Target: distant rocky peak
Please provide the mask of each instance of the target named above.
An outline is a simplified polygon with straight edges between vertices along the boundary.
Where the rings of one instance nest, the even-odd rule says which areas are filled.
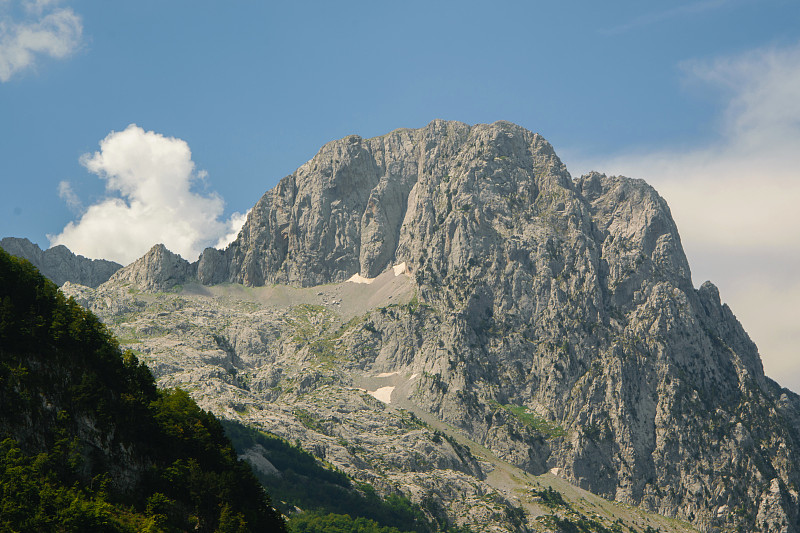
[[[196,264],[191,264],[180,256],[170,251],[162,244],[156,244],[146,254],[134,262],[115,273],[107,283],[112,284],[130,284],[140,290],[150,292],[171,290],[177,285],[182,284],[195,277],[197,268]]]
[[[0,246],[10,254],[26,259],[39,269],[41,273],[55,283],[60,286],[67,282],[75,283],[95,288],[109,279],[109,277],[123,266],[115,262],[99,259],[89,259],[80,255],[76,255],[63,245],[58,245],[43,251],[38,245],[25,238],[5,237],[0,242]]]

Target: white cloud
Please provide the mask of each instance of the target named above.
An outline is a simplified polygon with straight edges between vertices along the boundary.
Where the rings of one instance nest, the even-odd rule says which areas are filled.
[[[40,15],[47,10],[48,7],[54,6],[59,3],[61,3],[61,0],[28,0],[23,2],[23,6],[28,12],[33,14]]]
[[[683,64],[684,69],[692,78],[721,87],[731,96],[723,121],[724,132],[730,144],[752,151],[766,149],[774,152],[776,148],[785,149],[787,144],[796,140],[800,129],[800,101],[797,97],[797,91],[800,87],[800,45],[789,48],[774,48],[758,50],[736,57],[719,59],[711,63],[693,61]]]
[[[60,182],[59,181],[58,190],[59,197],[65,201],[70,209],[77,212],[82,211],[82,203],[80,199],[73,190],[70,182],[64,180]]]
[[[26,15],[22,21],[0,20],[0,82],[6,82],[15,74],[34,65],[38,56],[45,56],[60,59],[69,56],[80,46],[82,35],[82,20],[70,8],[56,8],[52,0],[32,0],[22,2]]]
[[[241,217],[237,212],[229,221],[221,220],[225,202],[216,194],[202,195],[192,190],[192,185],[205,177],[205,172],[196,172],[189,147],[185,141],[145,130],[133,124],[119,132],[112,132],[100,142],[100,151],[82,156],[81,162],[88,170],[106,181],[107,198],[87,208],[78,221],[69,223],[59,235],[48,236],[52,245],[64,244],[74,252],[88,257],[110,259],[126,265],[141,256],[154,244],[161,243],[192,262],[205,247],[219,244],[228,238]]]
[[[722,58],[711,62],[691,62],[684,65],[689,81],[710,84],[721,91],[728,104],[719,121],[719,137],[712,142],[694,149],[671,149],[650,153],[624,154],[605,160],[577,163],[581,172],[593,168],[608,173],[644,178],[656,188],[668,202],[681,233],[681,237],[692,267],[695,285],[709,278],[719,286],[723,300],[727,301],[759,347],[767,373],[794,390],[800,392],[800,350],[797,343],[800,326],[795,318],[800,306],[800,132],[800,46],[757,50],[735,57]]]
[[[224,249],[235,240],[245,223],[250,210],[243,214],[236,212],[232,214],[228,222],[228,233],[222,236],[213,247],[220,249]]]
[[[797,348],[800,344],[800,328],[797,320],[800,297],[800,280],[795,280],[785,285],[760,277],[755,277],[742,284],[731,284],[729,301],[742,302],[747,303],[737,314],[746,329],[756,333],[756,339],[760,352],[765,356],[765,368],[768,374],[781,384],[795,391],[800,391],[800,373],[798,369],[800,354]]]

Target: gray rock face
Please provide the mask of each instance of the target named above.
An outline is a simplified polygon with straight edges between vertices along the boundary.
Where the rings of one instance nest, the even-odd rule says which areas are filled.
[[[197,263],[197,276],[200,282],[206,285],[214,285],[225,281],[228,275],[227,266],[223,252],[214,248],[208,247],[201,255]]]
[[[192,264],[166,249],[163,244],[156,244],[145,255],[131,264],[119,270],[109,279],[109,283],[118,285],[123,284],[129,284],[140,290],[149,292],[166,291],[195,278],[197,271],[197,265]]]
[[[316,156],[262,197],[252,210],[238,238],[225,250],[226,266],[220,267],[223,276],[208,274],[209,279],[220,279],[256,286],[276,282],[308,286],[344,280],[357,273],[371,278],[395,263],[409,199],[416,182],[425,172],[425,159],[435,159],[440,153],[454,156],[465,141],[470,128],[463,124],[437,121],[424,130],[398,130],[380,138],[365,140],[355,135],[325,145]]]
[[[38,246],[27,239],[21,238],[7,237],[0,240],[0,246],[10,254],[27,259],[46,277],[60,286],[67,282],[76,283],[91,287],[96,287],[108,280],[108,278],[123,266],[111,261],[103,260],[93,260],[74,254],[62,244],[43,251]]]
[[[459,430],[514,465],[538,475],[554,468],[558,475],[597,494],[693,522],[700,530],[800,531],[800,398],[764,376],[757,349],[710,282],[695,290],[676,227],[664,200],[643,181],[592,173],[575,181],[544,138],[507,122],[474,126],[437,120],[421,130],[400,130],[368,141],[355,136],[329,143],[312,159],[258,200],[238,238],[224,251],[206,250],[196,268],[178,261],[165,268],[165,249],[138,266],[136,276],[121,271],[87,304],[110,301],[103,293],[125,278],[146,287],[164,287],[194,276],[207,285],[225,281],[252,286],[283,284],[306,287],[346,280],[356,273],[367,279],[405,262],[415,297],[401,306],[388,299],[381,305],[365,306],[359,321],[339,337],[319,327],[319,318],[300,329],[297,316],[255,326],[236,321],[212,334],[229,339],[223,352],[172,364],[154,356],[150,362],[166,383],[199,384],[202,376],[216,376],[266,410],[274,402],[295,402],[329,384],[349,387],[362,378],[396,372],[410,378],[391,393],[394,400]],[[281,422],[287,436],[317,445],[314,424],[297,432]],[[202,312],[180,323],[184,332],[211,328]],[[324,419],[337,409],[322,393],[313,404]],[[234,368],[253,376],[248,384],[223,376]],[[321,303],[344,324],[335,300]],[[291,393],[278,386],[283,376],[292,376]],[[150,336],[153,320],[140,320]],[[197,395],[209,398],[213,391],[205,386]],[[169,349],[184,350],[176,340]]]
[[[413,354],[414,346],[405,346],[408,327],[433,330],[437,325],[434,318],[423,313],[414,298],[415,284],[411,277],[390,270],[368,283],[349,282],[306,288],[275,286],[251,288],[230,284],[207,287],[192,283],[172,292],[131,291],[129,286],[109,282],[96,290],[67,283],[61,290],[105,319],[114,333],[152,369],[161,387],[184,387],[204,408],[301,443],[306,450],[385,494],[401,492],[430,509],[443,509],[453,522],[486,532],[552,531],[553,514],[574,520],[590,516],[609,529],[618,520],[640,532],[649,526],[664,533],[687,533],[693,528],[639,510],[615,505],[578,489],[551,475],[533,476],[503,461],[458,430],[419,409],[406,398],[419,380],[433,379],[419,372],[392,372],[390,365],[399,349],[405,357]],[[554,485],[570,505],[555,509],[542,503],[536,492]],[[246,451],[245,459],[261,472],[278,475],[255,447]],[[496,413],[497,433],[503,432],[500,420],[514,418],[507,410]],[[541,462],[540,448],[527,453]],[[521,463],[524,455],[513,456]]]

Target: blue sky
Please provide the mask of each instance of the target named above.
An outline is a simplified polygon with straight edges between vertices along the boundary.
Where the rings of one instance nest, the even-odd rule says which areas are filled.
[[[401,127],[422,127],[436,117],[472,123],[510,120],[548,138],[575,177],[590,169],[645,178],[668,199],[680,229],[697,285],[711,278],[760,347],[768,373],[800,391],[800,329],[795,318],[800,301],[800,217],[796,213],[800,195],[800,3],[793,0],[722,0],[663,2],[276,2],[0,0],[0,236],[24,236],[44,247],[64,241],[78,253],[127,261],[160,239],[190,259],[198,247],[224,240],[240,217],[269,188],[315,154],[323,143],[354,133],[368,138]],[[184,243],[167,233],[171,217],[204,230]],[[155,150],[164,164],[153,170],[141,161]],[[168,196],[181,198],[186,209],[169,211]],[[213,215],[200,220],[190,214],[200,208]]]

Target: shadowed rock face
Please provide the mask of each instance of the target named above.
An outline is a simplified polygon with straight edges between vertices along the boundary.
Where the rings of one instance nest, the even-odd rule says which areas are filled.
[[[352,372],[418,374],[407,400],[460,429],[507,460],[536,474],[557,467],[560,475],[598,494],[692,521],[703,530],[800,531],[797,487],[800,483],[800,398],[764,376],[757,349],[710,282],[695,290],[677,230],[665,201],[643,181],[592,173],[574,181],[545,139],[509,122],[473,126],[438,120],[420,130],[399,130],[373,140],[352,136],[325,145],[317,155],[258,200],[239,236],[225,251],[207,249],[196,266],[170,260],[166,250],[152,250],[132,275],[120,270],[114,282],[125,279],[151,289],[196,275],[203,284],[231,282],[254,286],[276,283],[309,286],[346,280],[355,274],[370,278],[403,261],[413,277],[419,305],[402,312],[365,311],[364,325],[334,343],[343,357],[332,378],[348,384]],[[289,375],[296,347],[281,347],[282,362],[259,362]],[[308,375],[303,383],[310,388],[323,377]],[[245,348],[238,357],[265,357]],[[273,342],[265,327],[263,343]]]
[[[92,287],[96,287],[108,280],[112,274],[123,266],[117,263],[105,260],[93,260],[74,254],[62,244],[43,251],[38,246],[27,239],[7,237],[0,240],[0,246],[10,254],[27,259],[44,275],[59,286],[66,282],[70,282]]]

